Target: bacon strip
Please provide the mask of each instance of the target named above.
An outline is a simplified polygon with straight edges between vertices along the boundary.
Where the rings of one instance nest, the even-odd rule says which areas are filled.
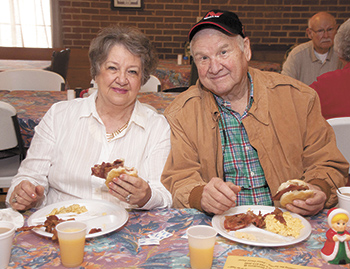
[[[251,210],[248,210],[247,213],[241,213],[229,216],[225,216],[224,225],[225,230],[234,231],[247,227],[250,223],[257,227],[260,228],[265,228],[266,224],[265,219],[267,215],[271,215],[271,214],[275,215],[275,219],[285,225],[287,225],[287,224],[283,216],[283,212],[278,208],[275,208],[274,212],[268,213],[263,216],[260,210],[258,215],[254,214]]]
[[[124,160],[122,159],[118,159],[111,163],[102,162],[102,164],[97,164],[92,167],[91,166],[92,175],[105,179],[107,176],[108,172],[114,168],[123,167],[124,165]]]
[[[308,186],[291,185],[290,184],[287,188],[280,191],[275,194],[276,195],[271,198],[274,200],[280,200],[281,196],[285,193],[291,191],[299,190],[297,191],[307,190],[309,189]]]
[[[252,223],[254,225],[259,228],[264,228],[266,224],[265,223],[264,217],[262,216],[260,210],[258,215],[254,214],[251,210],[248,210],[247,213],[242,213],[230,216],[225,216],[224,227],[224,228],[228,230],[233,231],[247,227],[248,225]]]
[[[44,224],[38,224],[40,225],[22,227],[17,229],[18,232],[23,231],[28,231],[36,228],[40,228],[45,227],[45,231],[53,234],[52,239],[54,241],[58,239],[57,235],[57,231],[55,228],[59,223],[67,221],[76,220],[73,218],[65,220],[59,218],[55,215],[49,215],[51,216],[47,216],[45,221]],[[89,232],[89,234],[96,233],[102,231],[101,228],[92,228]]]

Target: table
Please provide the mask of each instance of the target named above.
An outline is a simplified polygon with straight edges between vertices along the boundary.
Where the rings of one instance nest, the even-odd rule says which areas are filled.
[[[187,228],[193,225],[211,225],[211,217],[194,209],[159,209],[148,211],[129,211],[129,220],[122,228],[109,234],[87,240],[84,261],[81,267],[86,268],[168,268],[190,268],[187,239],[183,238]],[[326,210],[316,216],[307,218],[313,228],[312,233],[308,239],[295,245],[276,248],[270,248],[250,246],[236,243],[218,235],[214,251],[213,268],[223,268],[228,255],[259,257],[268,259],[272,261],[284,262],[297,265],[312,266],[320,268],[346,268],[345,265],[337,266],[326,263],[320,256],[320,250],[323,246],[326,239],[325,234],[328,229]],[[60,263],[58,244],[45,237],[40,236],[31,231],[25,232],[16,232],[9,268],[64,268]],[[174,235],[161,241],[160,245],[138,246],[138,239],[146,237],[150,234],[164,230]],[[24,213],[25,220],[35,211],[31,210]]]
[[[190,77],[191,65],[179,65],[177,64],[177,60],[173,59],[169,59],[171,60],[159,60],[159,62],[156,70],[153,74],[161,81],[161,89],[163,90],[178,87],[188,86]]]
[[[156,70],[153,74],[158,77],[161,82],[161,86],[162,90],[171,88],[187,86],[189,85],[189,81],[191,70],[191,65],[177,65],[177,59],[171,59],[169,60],[159,60],[159,62]],[[281,64],[277,63],[261,61],[250,61],[249,66],[265,71],[281,72]]]
[[[171,88],[189,86],[189,81],[191,70],[191,65],[178,65],[176,59],[165,59],[167,60],[160,59],[157,68],[153,74],[158,77],[161,82],[161,89],[163,90]],[[51,61],[35,60],[6,60],[0,59],[0,71],[22,68],[27,69],[43,69],[51,65]],[[281,65],[277,63],[261,61],[250,61],[248,65],[257,68],[261,70],[279,72],[281,71]]]
[[[10,70],[15,69],[43,69],[51,65],[51,61],[39,60],[8,60],[0,59],[0,71]]]
[[[60,101],[67,100],[67,91],[12,91],[0,90],[0,100],[11,104],[16,108],[22,135],[24,141],[25,147],[29,147],[32,138],[34,134],[34,128],[40,121],[44,115],[53,104]],[[161,113],[163,113],[165,109],[178,94],[179,93],[167,93],[160,92],[156,93],[140,93],[138,97],[140,102],[149,104],[156,108]]]

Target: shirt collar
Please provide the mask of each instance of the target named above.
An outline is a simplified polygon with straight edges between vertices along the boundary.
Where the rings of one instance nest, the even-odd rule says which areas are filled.
[[[149,105],[145,104],[141,104],[138,100],[136,100],[133,112],[129,121],[129,124],[128,129],[132,122],[144,129],[146,125],[147,117],[146,112],[147,114],[146,108]],[[85,104],[82,108],[82,112],[80,118],[87,118],[92,116],[93,117],[101,123],[103,124],[103,123],[98,114],[96,109],[96,105],[97,91],[94,92],[94,93],[90,95],[87,99],[86,106]],[[153,107],[149,106],[150,107],[154,110],[155,110]]]
[[[320,61],[317,57],[315,53],[315,49],[313,44],[312,42],[312,46],[309,47],[311,55],[312,61],[312,62],[319,61]],[[329,50],[327,56],[325,60],[325,62],[328,61],[330,61],[334,52],[333,47],[333,45]],[[308,41],[311,42],[313,41]]]
[[[246,109],[244,113],[245,114],[251,107],[254,99],[253,98],[254,90],[253,85],[253,81],[251,76],[249,72],[247,72],[247,74],[250,84],[250,90],[249,101]],[[228,109],[233,111],[231,107],[231,103],[230,102],[223,99],[221,97],[214,94],[214,96],[219,106],[219,107]]]

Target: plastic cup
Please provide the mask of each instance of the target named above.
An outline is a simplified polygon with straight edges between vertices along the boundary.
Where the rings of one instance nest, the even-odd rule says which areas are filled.
[[[74,221],[68,221],[58,224],[56,227],[60,249],[61,263],[62,261],[63,266],[68,267],[76,267],[80,265],[83,261],[84,257],[84,253],[85,239],[87,226],[85,223]]]
[[[341,208],[349,212],[350,214],[350,187],[340,187],[338,191],[337,189],[338,204],[339,202],[339,208]],[[340,193],[339,191],[340,189]]]
[[[67,100],[71,100],[75,99],[75,91],[72,89],[68,89],[67,92]]]
[[[14,234],[15,234],[16,227],[14,223],[13,222],[5,221],[0,221],[0,268],[7,268],[8,265],[10,260]]]
[[[187,229],[187,233],[189,246],[190,259],[191,269],[210,269],[212,265],[214,249],[216,238],[217,233],[215,229],[209,226],[203,225],[199,225],[197,226],[193,226]]]
[[[178,54],[177,57],[177,63],[178,65],[182,65],[182,64],[183,55],[182,54]]]

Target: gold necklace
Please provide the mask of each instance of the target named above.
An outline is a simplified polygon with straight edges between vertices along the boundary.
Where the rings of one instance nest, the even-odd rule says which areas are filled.
[[[121,128],[111,133],[106,133],[106,137],[108,141],[109,142],[115,138],[113,137],[116,137],[118,135],[127,128],[129,121],[129,119]]]

